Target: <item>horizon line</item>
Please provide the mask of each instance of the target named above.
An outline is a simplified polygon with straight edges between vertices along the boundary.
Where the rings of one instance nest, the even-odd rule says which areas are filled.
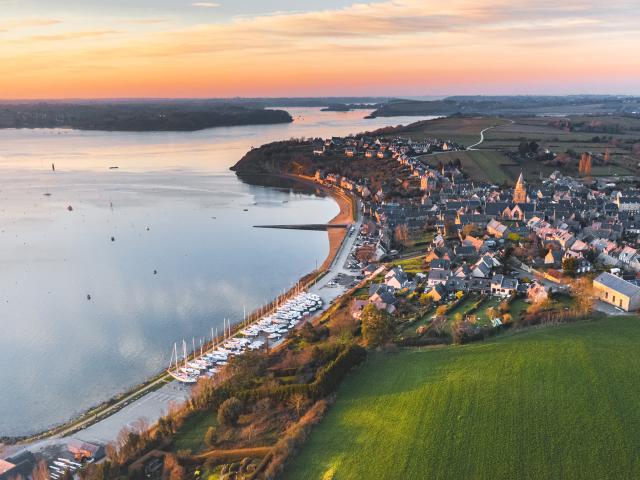
[[[53,101],[57,102],[70,101],[132,101],[136,100],[155,101],[186,100],[232,100],[291,99],[334,99],[355,98],[398,99],[416,100],[422,98],[426,101],[451,97],[548,97],[552,98],[567,97],[640,97],[640,93],[636,94],[606,93],[577,93],[555,94],[536,93],[500,94],[474,93],[451,93],[449,94],[411,95],[320,95],[268,96],[229,96],[225,97],[207,96],[174,96],[160,97],[156,96],[116,97],[31,97],[9,98],[0,98],[0,103],[15,102],[34,102]]]

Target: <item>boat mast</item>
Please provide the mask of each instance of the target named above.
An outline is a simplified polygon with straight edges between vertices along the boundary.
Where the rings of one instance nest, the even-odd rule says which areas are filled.
[[[183,349],[184,363],[186,369],[188,367],[187,360],[187,353],[186,342],[183,338]]]
[[[177,346],[177,342],[174,342],[174,347],[175,361],[176,375],[178,372],[178,361]]]

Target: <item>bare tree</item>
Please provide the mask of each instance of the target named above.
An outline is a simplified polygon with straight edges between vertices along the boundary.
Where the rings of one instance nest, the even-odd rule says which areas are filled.
[[[308,402],[308,398],[304,394],[300,393],[295,393],[288,399],[288,405],[295,410],[298,417],[299,417],[306,406]]]
[[[575,301],[575,305],[576,311],[580,314],[588,314],[593,310],[595,301],[594,296],[592,280],[586,277],[581,277],[572,282],[571,288]]]
[[[178,462],[177,457],[173,454],[166,454],[164,462],[163,477],[162,475],[163,480],[183,480],[185,477],[185,473],[184,469]]]
[[[431,327],[437,336],[441,336],[446,329],[448,324],[448,320],[446,316],[442,315],[438,315],[433,319],[431,323]]]
[[[31,475],[33,480],[50,480],[50,476],[48,468],[46,463],[44,460],[40,460],[33,469]]]

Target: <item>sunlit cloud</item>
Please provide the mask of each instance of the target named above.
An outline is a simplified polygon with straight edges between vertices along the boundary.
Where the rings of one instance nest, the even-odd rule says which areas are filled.
[[[62,23],[60,19],[46,18],[37,18],[26,18],[4,21],[0,21],[0,29],[5,31],[12,30],[24,29],[29,28],[46,27]]]
[[[62,90],[76,89],[71,96],[230,96],[234,95],[376,93],[384,94],[462,91],[490,91],[505,87],[505,80],[532,93],[549,87],[549,78],[560,85],[563,78],[567,90],[582,88],[580,81],[595,70],[609,72],[603,88],[608,88],[625,75],[624,89],[629,87],[628,75],[640,75],[640,68],[628,59],[635,58],[640,27],[640,7],[626,0],[610,0],[605,8],[597,1],[503,0],[452,0],[444,4],[433,0],[390,0],[308,12],[274,12],[270,14],[235,17],[206,24],[202,19],[154,25],[152,29],[127,29],[125,23],[92,22],[98,29],[86,31],[56,24],[48,25],[56,31],[46,31],[24,37],[19,49],[0,48],[0,60],[15,67],[0,79],[0,91],[12,96],[63,95]],[[53,40],[66,40],[64,57],[47,45]],[[37,71],[50,80],[47,91],[37,85],[34,75]],[[212,2],[195,2],[192,6],[214,7],[219,4]],[[0,29],[14,28],[0,21]],[[592,90],[593,83],[583,85]],[[19,23],[36,19],[15,20]]]
[[[77,31],[65,32],[57,34],[43,35],[37,35],[29,37],[24,41],[41,42],[75,40],[107,36],[120,33],[119,31],[113,30],[99,30],[95,31]]]
[[[193,7],[208,8],[213,8],[220,7],[220,5],[219,3],[209,2],[197,2],[192,4]]]

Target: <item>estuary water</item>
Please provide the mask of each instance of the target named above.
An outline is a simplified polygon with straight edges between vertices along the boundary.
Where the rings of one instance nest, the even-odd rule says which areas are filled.
[[[416,121],[419,117],[363,119],[368,112],[322,112],[316,108],[290,108],[293,124],[219,128],[189,133],[129,133],[58,130],[0,130],[0,388],[0,436],[26,435],[54,426],[144,381],[167,366],[174,343],[185,339],[189,346],[222,327],[224,318],[239,322],[244,313],[270,300],[324,261],[329,249],[325,232],[255,229],[256,224],[325,223],[338,213],[334,200],[315,193],[246,185],[228,170],[250,147],[287,138],[340,135]]]

